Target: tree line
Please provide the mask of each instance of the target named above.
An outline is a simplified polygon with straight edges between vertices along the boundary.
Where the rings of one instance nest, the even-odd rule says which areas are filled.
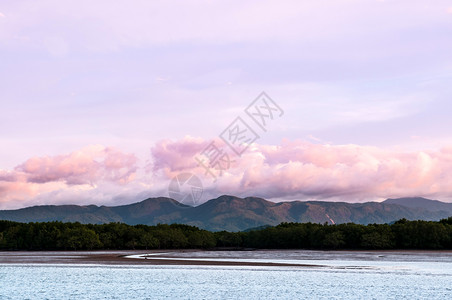
[[[334,225],[311,223],[282,223],[278,225],[242,232],[212,232],[192,226],[180,224],[160,224],[155,226],[139,225],[129,225],[121,223],[97,224],[89,224],[54,222],[30,223],[21,223],[9,221],[0,221],[0,250],[52,250],[141,249],[232,248],[241,249],[246,248],[269,249],[423,249],[452,249],[452,217],[437,222],[431,221],[410,221],[402,219],[392,224],[378,224],[362,225],[351,223]]]

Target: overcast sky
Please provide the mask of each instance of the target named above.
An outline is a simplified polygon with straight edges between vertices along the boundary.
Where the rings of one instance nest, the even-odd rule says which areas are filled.
[[[15,208],[38,204],[108,204],[128,203],[154,196],[168,196],[167,186],[172,177],[182,172],[195,173],[204,183],[204,200],[224,194],[259,196],[272,200],[303,200],[358,201],[381,200],[388,197],[423,196],[448,201],[452,198],[452,1],[364,0],[303,1],[111,1],[1,0],[0,6],[0,208]],[[270,122],[267,132],[256,128],[259,138],[214,181],[193,159],[212,141],[222,142],[218,137],[239,115],[253,127],[244,110],[264,90],[285,113]]]

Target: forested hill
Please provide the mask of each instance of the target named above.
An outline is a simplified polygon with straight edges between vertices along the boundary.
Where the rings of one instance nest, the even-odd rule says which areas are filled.
[[[14,210],[6,210],[0,211],[0,219],[21,222],[46,222],[50,221],[77,222],[85,224],[101,224],[113,222],[122,222],[130,225],[143,224],[148,225],[180,223],[186,224],[213,231],[240,231],[266,225],[275,225],[285,222],[305,222],[339,224],[352,222],[357,224],[390,223],[403,218],[410,220],[438,220],[452,216],[452,204],[421,198],[411,198],[389,199],[383,202],[351,203],[340,202],[310,201],[306,202],[296,201],[275,203],[261,198],[253,197],[241,198],[225,195],[195,207],[183,205],[170,198],[151,198],[138,203],[113,207],[92,205],[86,206],[68,205],[52,206],[37,206]]]
[[[114,249],[197,249],[202,248],[209,249],[213,248],[232,249],[254,248],[273,249],[323,249],[327,250],[344,249],[426,249],[439,250],[452,249],[452,217],[437,222],[429,221],[409,221],[405,219],[397,221],[392,224],[380,224],[360,225],[351,223],[335,225],[308,223],[285,223],[272,227],[268,227],[244,232],[208,231],[192,226],[176,224],[162,224],[154,226],[140,225],[133,226],[119,223],[99,224],[88,224],[55,222],[35,223],[20,223],[9,221],[0,221],[0,250],[77,250]]]

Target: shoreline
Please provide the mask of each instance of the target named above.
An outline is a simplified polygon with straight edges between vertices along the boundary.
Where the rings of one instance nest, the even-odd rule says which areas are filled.
[[[71,264],[75,265],[79,264],[108,265],[170,265],[193,266],[278,266],[301,267],[321,267],[320,265],[296,264],[291,263],[257,262],[251,262],[233,261],[233,258],[229,261],[217,261],[213,258],[212,260],[186,260],[183,258],[173,257],[155,257],[149,256],[145,259],[141,258],[132,258],[127,256],[136,255],[147,255],[153,253],[161,253],[161,251],[109,251],[106,253],[103,251],[96,253],[91,251],[81,252],[63,252],[59,251],[51,253],[49,252],[42,253],[36,252],[21,252],[16,254],[9,252],[6,256],[4,252],[0,252],[0,264],[67,264]],[[180,253],[180,251],[165,251],[165,255],[169,252],[174,253]],[[188,251],[191,252],[199,252],[203,250]]]
[[[115,265],[170,265],[193,266],[266,266],[305,267],[326,267],[325,265],[317,264],[314,258],[311,265],[305,262],[295,263],[293,261],[285,263],[281,262],[273,262],[269,258],[269,262],[261,261],[252,262],[250,261],[234,261],[235,257],[222,256],[216,257],[202,256],[202,253],[220,252],[195,249],[189,250],[185,249],[183,250],[131,250],[91,251],[0,251],[0,264],[72,264]],[[423,255],[428,256],[433,254],[446,255],[452,255],[451,250],[381,250],[371,250],[367,251],[359,250],[346,250],[330,251],[308,250],[254,250],[266,253],[276,252],[280,253],[286,251],[290,253],[297,251],[301,253],[319,253],[335,255],[348,255],[352,256],[365,255],[401,255],[405,256],[414,255]],[[146,258],[130,257],[131,256],[148,255]],[[226,251],[222,250],[226,253],[232,253],[237,251]],[[192,253],[197,255],[186,256]],[[254,252],[249,250],[245,252]]]

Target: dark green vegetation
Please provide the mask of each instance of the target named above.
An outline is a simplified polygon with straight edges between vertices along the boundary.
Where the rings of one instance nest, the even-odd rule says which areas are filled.
[[[195,207],[183,205],[172,199],[166,198],[151,198],[138,203],[113,207],[91,205],[87,206],[67,205],[56,206],[52,205],[31,207],[15,210],[6,210],[0,211],[0,219],[21,222],[47,222],[51,221],[78,222],[85,224],[105,224],[113,222],[125,223],[131,225],[143,224],[150,225],[179,223],[193,226],[212,231],[241,231],[251,228],[268,225],[274,226],[283,222],[314,223],[322,223],[326,222],[340,224],[353,222],[359,224],[390,223],[403,218],[410,220],[428,220],[437,221],[452,215],[452,204],[421,198],[412,198],[390,199],[380,203],[375,202],[357,203],[310,201],[306,202],[298,201],[276,203],[255,197],[241,198],[230,196],[222,196]]]
[[[409,221],[405,219],[400,220],[391,225],[385,224],[377,224],[361,225],[352,223],[336,225],[309,223],[283,223],[277,226],[243,232],[211,232],[191,226],[178,224],[149,226],[145,225],[128,225],[119,223],[101,224],[96,225],[90,224],[53,222],[37,223],[20,223],[9,221],[0,221],[0,249],[5,250],[81,250],[104,249],[172,249],[230,247],[234,248],[299,249],[452,249],[452,217],[437,222],[429,221]]]

